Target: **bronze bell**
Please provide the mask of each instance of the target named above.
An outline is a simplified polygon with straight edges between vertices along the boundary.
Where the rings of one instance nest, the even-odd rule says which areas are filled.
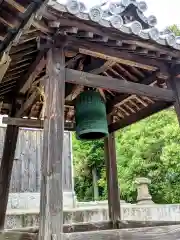
[[[107,136],[108,134],[108,127],[106,115],[106,109],[104,101],[99,92],[97,92],[92,90],[88,90],[83,92],[78,96],[76,100],[75,106],[76,114],[75,112],[76,126],[76,135],[77,139],[82,140],[93,140],[100,139]]]

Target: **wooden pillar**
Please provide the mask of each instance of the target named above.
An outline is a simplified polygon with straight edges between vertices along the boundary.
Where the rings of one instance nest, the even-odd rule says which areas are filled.
[[[119,188],[117,172],[116,156],[115,139],[114,133],[112,133],[106,138],[105,139],[105,149],[106,169],[107,182],[108,196],[109,215],[109,219],[113,222],[114,228],[116,228],[119,226],[118,225],[117,221],[121,219],[120,204],[120,199]]]
[[[177,116],[179,122],[180,124],[180,74],[179,76],[180,70],[180,65],[176,65],[173,67],[172,68],[170,72],[171,72],[171,77],[166,81],[167,85],[168,88],[173,90],[175,98],[174,106]]]
[[[99,194],[98,181],[96,168],[93,168],[92,171],[93,186],[94,194],[94,201],[98,201],[99,199]]]
[[[8,125],[6,131],[3,153],[1,162],[0,171],[0,229],[1,231],[4,227],[6,212],[8,200],[9,190],[10,184],[14,158],[16,147],[17,140],[18,136],[18,132],[19,128],[16,126]]]
[[[63,148],[64,126],[64,102],[65,80],[65,60],[64,53],[63,49],[57,49],[53,48],[48,52],[47,67],[47,72],[48,76],[47,81],[45,87],[45,109],[44,132],[43,152],[42,167],[41,193],[40,214],[40,224],[39,239],[44,240],[49,240],[53,239],[58,240],[63,240],[63,171]]]
[[[174,76],[173,78],[172,76],[172,78],[168,80],[168,86],[173,90],[175,97],[174,107],[176,112],[179,123],[180,123],[180,78],[178,78]]]

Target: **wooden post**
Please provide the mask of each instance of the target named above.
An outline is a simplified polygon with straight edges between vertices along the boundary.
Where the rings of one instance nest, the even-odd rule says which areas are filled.
[[[98,201],[99,199],[99,190],[97,182],[98,183],[97,173],[96,168],[93,168],[92,171],[93,184],[94,196],[94,201]]]
[[[45,102],[46,106],[45,110],[44,131],[43,153],[42,166],[41,196],[40,211],[40,228],[39,239],[44,240],[49,240],[53,239],[62,240],[63,238],[63,169],[63,147],[64,125],[64,102],[65,80],[65,60],[64,53],[63,49],[57,49],[53,48],[48,52],[47,67],[47,72],[48,76],[45,88]]]
[[[108,193],[108,197],[109,215],[109,219],[112,220],[114,227],[116,228],[118,227],[118,223],[116,222],[121,219],[120,204],[119,184],[118,183],[117,170],[116,157],[115,138],[114,133],[112,133],[106,138],[105,139],[105,149],[106,169],[107,183]]]
[[[180,70],[179,71],[180,67],[179,65],[178,65],[174,65],[176,66],[172,67],[171,72],[171,77],[166,81],[167,85],[167,87],[173,91],[175,99],[174,106],[177,116],[177,117],[180,124],[180,74],[179,76]]]
[[[168,81],[168,85],[167,83],[168,87],[169,87],[173,90],[175,97],[174,107],[176,112],[179,123],[180,123],[180,78],[174,77],[173,77]]]
[[[13,167],[13,163],[16,147],[17,140],[18,136],[18,132],[19,128],[16,126],[14,126],[8,125],[6,131],[3,153],[1,162],[0,171],[0,228],[1,230],[5,228],[4,227],[6,212],[8,200],[9,190],[11,178],[12,169]]]

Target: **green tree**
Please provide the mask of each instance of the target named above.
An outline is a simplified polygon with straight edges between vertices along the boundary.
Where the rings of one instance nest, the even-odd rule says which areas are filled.
[[[129,202],[136,202],[136,188],[133,183],[136,177],[149,177],[152,182],[150,189],[153,199],[157,203],[176,203],[180,201],[180,193],[178,189],[180,182],[180,129],[173,109],[168,109],[170,110],[163,111],[137,123],[117,132],[116,135],[117,162],[118,168],[118,175],[120,183],[121,193],[121,198]],[[92,167],[96,167],[98,170],[100,193],[101,198],[107,198],[107,193],[106,180],[104,162],[103,143],[102,141],[88,142],[80,142],[73,138],[74,148],[74,160],[76,176],[75,181],[75,189],[80,200],[89,200],[93,199],[92,177],[91,173]]]
[[[87,200],[93,200],[93,190],[92,181],[93,183],[92,176],[92,170],[94,167],[97,171],[98,178],[100,179],[102,174],[101,170],[104,168],[104,150],[103,152],[104,145],[103,141],[80,141],[76,140],[75,135],[73,135],[73,154],[74,158],[75,180],[75,190],[77,194],[78,199],[86,201]],[[99,188],[99,193],[101,197],[102,195],[102,190],[100,186]]]
[[[173,32],[175,32],[173,33],[177,36],[180,36],[180,30],[178,26],[177,25],[173,25],[168,28]]]

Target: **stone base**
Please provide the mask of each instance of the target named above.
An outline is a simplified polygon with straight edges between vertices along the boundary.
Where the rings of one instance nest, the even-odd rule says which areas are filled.
[[[154,203],[151,199],[147,199],[145,200],[140,200],[136,203],[139,204],[154,204]]]
[[[108,201],[106,200],[102,200],[100,201],[96,201],[82,202],[78,202],[76,203],[76,207],[80,208],[84,208],[87,207],[85,208],[100,207],[107,207],[108,205]],[[127,204],[124,200],[120,200],[120,204],[122,205],[123,204]]]
[[[15,209],[39,209],[40,207],[40,193],[37,193],[25,192],[23,193],[11,193],[9,194],[7,210]],[[76,205],[76,197],[74,192],[64,192],[63,196],[64,200],[63,199],[64,204],[64,208],[74,208]]]
[[[142,205],[130,204],[123,204],[121,207],[121,214],[122,220],[143,221],[180,221],[180,204],[159,205],[157,204]],[[64,213],[63,215],[64,219],[64,223],[67,224],[82,222],[92,222],[103,221],[108,220],[108,206],[98,206],[90,207],[79,207],[72,209],[64,209]],[[11,229],[12,228],[17,228],[35,226],[39,226],[39,209],[30,210],[26,209],[22,210],[13,209],[15,210],[11,210],[7,211],[6,220],[6,224],[5,228]]]

